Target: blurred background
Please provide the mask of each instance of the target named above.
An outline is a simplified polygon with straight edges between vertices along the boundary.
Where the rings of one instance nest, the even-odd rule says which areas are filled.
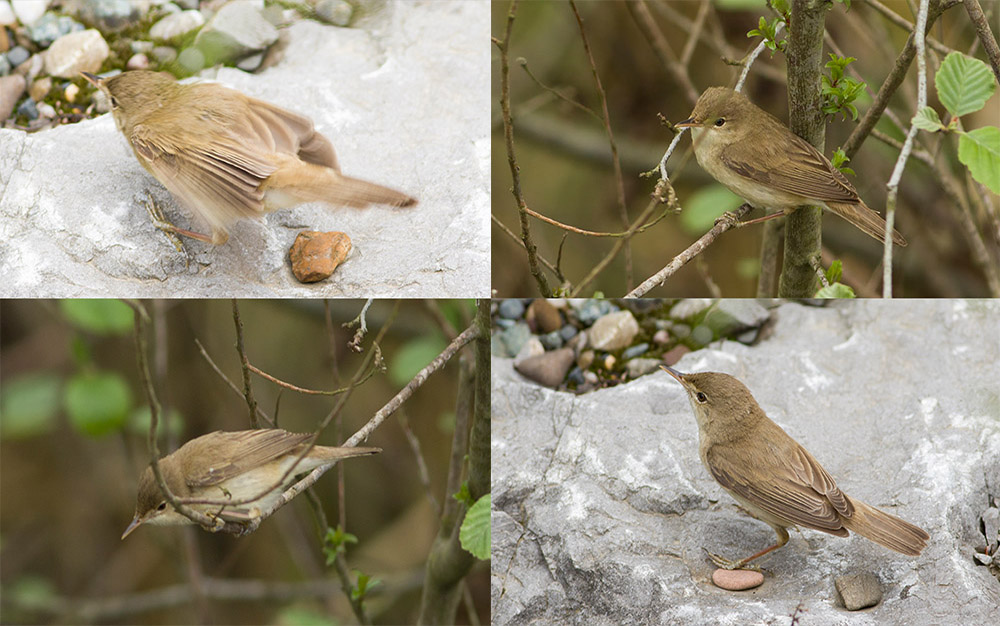
[[[119,538],[134,513],[137,478],[149,459],[147,448],[148,406],[137,373],[132,309],[118,301],[0,301],[0,541],[3,623],[211,623],[332,624],[356,621],[335,574],[327,567],[312,509],[302,494],[244,538],[214,534],[195,528],[141,526],[123,542]],[[411,623],[416,617],[429,549],[438,529],[437,505],[451,495],[444,493],[454,425],[459,364],[457,355],[380,426],[366,444],[383,448],[383,454],[341,462],[314,486],[331,527],[338,524],[338,467],[343,470],[346,528],[358,541],[345,547],[348,566],[372,578],[365,605],[374,623]],[[246,352],[252,364],[277,378],[305,388],[330,390],[345,386],[373,348],[371,343],[393,314],[394,319],[380,347],[386,366],[352,393],[338,426],[331,424],[317,443],[336,446],[356,431],[469,324],[475,308],[471,301],[375,301],[366,314],[367,330],[360,355],[347,347],[356,330],[341,327],[359,315],[365,301],[329,302],[329,331],[323,301],[240,301]],[[151,373],[168,421],[168,434],[159,441],[164,454],[191,438],[216,430],[249,429],[246,401],[218,376],[199,352],[196,339],[240,392],[243,387],[231,301],[195,300],[144,302],[153,320],[149,352]],[[260,407],[286,430],[312,432],[339,398],[292,393],[254,374],[251,382]],[[230,600],[189,598],[193,577],[226,579],[234,584]],[[488,621],[486,570],[479,561],[468,579],[477,620]],[[457,619],[468,624],[471,617],[460,607]],[[421,464],[426,465],[427,489],[421,479]],[[259,581],[255,586],[239,586],[239,581]]]
[[[578,2],[577,6],[604,91],[621,162],[628,222],[635,220],[648,205],[656,178],[640,178],[639,173],[655,168],[674,135],[656,118],[658,113],[675,123],[689,117],[695,97],[711,85],[733,86],[740,68],[727,65],[722,58],[739,60],[762,40],[746,36],[762,17],[775,17],[763,0],[665,1],[654,2]],[[610,150],[601,117],[601,101],[572,7],[568,2],[520,2],[510,37],[510,97],[522,192],[530,209],[564,223],[590,231],[623,232],[627,227],[620,212]],[[920,132],[916,147],[929,153],[952,187],[972,205],[971,211],[955,207],[925,163],[910,159],[900,184],[895,226],[910,242],[905,250],[896,249],[895,294],[910,297],[962,297],[991,295],[982,265],[973,260],[970,227],[984,241],[994,263],[998,257],[997,196],[972,186],[957,158],[957,138]],[[707,175],[694,161],[689,135],[684,137],[666,165],[684,213],[669,216],[631,240],[631,280],[624,251],[578,295],[621,296],[650,276],[710,229],[716,216],[741,202]],[[909,1],[889,0],[882,2],[833,3],[826,19],[828,35],[823,50],[857,58],[846,73],[868,83],[855,105],[862,116],[903,48],[908,33],[875,7],[883,6],[907,22],[916,21]],[[494,44],[492,60],[493,287],[499,297],[543,295],[528,270],[505,145],[500,106],[500,53]],[[725,233],[699,257],[648,295],[662,297],[706,295],[755,296],[763,224]],[[837,258],[844,262],[844,281],[862,297],[880,294],[882,245],[840,218],[828,214],[823,217],[824,267]],[[538,253],[560,269],[575,286],[608,254],[617,239],[581,236],[529,217]],[[888,182],[898,150],[870,136],[849,164],[858,175],[849,178],[870,207],[884,214]],[[786,57],[766,50],[756,60],[743,91],[757,104],[787,124]],[[945,46],[980,59],[986,58],[961,2],[941,15],[929,35]],[[685,87],[662,61],[638,24],[643,6],[694,90]],[[907,124],[916,104],[916,62],[889,106]],[[965,130],[1000,124],[1000,97],[995,92],[984,108],[961,119]],[[827,120],[826,157],[847,140],[856,122],[839,115]],[[928,104],[943,113],[933,82],[933,72],[945,56],[931,47],[928,53]],[[502,41],[507,25],[509,2],[493,2],[492,36]],[[885,114],[876,129],[900,140],[905,135]],[[996,35],[998,2],[982,3]],[[560,286],[552,271],[543,269],[552,288]],[[566,101],[581,103],[595,116]],[[695,43],[690,41],[692,32],[702,33]]]

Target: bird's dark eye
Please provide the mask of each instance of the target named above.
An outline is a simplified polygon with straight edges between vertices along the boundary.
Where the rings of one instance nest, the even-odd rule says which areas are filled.
[[[715,120],[714,125],[716,127],[722,127],[725,123],[725,119],[723,118],[719,118]]]
[[[110,100],[112,108],[118,108],[119,104],[117,100],[114,96],[111,96]]]
[[[696,395],[696,399],[699,403],[703,403],[707,402],[708,399],[705,393],[701,392],[697,392]]]
[[[165,510],[167,503],[168,502],[164,501],[159,504],[157,508],[158,511],[162,511]]]

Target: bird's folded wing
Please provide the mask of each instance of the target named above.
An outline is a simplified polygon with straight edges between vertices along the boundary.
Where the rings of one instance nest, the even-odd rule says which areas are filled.
[[[228,137],[216,137],[209,141],[203,137],[182,137],[157,132],[146,125],[136,125],[130,139],[137,154],[158,180],[162,183],[189,208],[214,227],[223,227],[237,218],[259,216],[264,210],[264,192],[259,189],[261,183],[277,169],[265,153],[255,150],[250,142],[242,144]]]
[[[312,121],[305,117],[261,100],[246,98],[247,114],[232,123],[230,130],[238,137],[246,137],[253,140],[262,139],[269,142],[275,152],[297,156],[307,162],[331,168],[339,172],[340,168],[332,144],[322,135],[315,131]]]
[[[238,453],[231,458],[221,459],[219,464],[201,472],[187,475],[187,482],[192,487],[202,487],[217,484],[290,452],[308,440],[312,435],[308,433],[300,434],[277,429],[261,429],[244,431],[212,433],[221,439],[205,442],[210,446],[223,440],[235,445]]]
[[[712,475],[722,485],[771,515],[798,525],[835,534],[846,534],[839,516],[851,514],[852,506],[830,476],[801,446],[796,445],[791,454],[780,457],[773,457],[768,467],[771,478],[765,482],[760,480],[760,466],[747,461],[735,463],[717,449],[710,449],[707,454]],[[754,468],[755,476],[751,478],[747,474],[745,467]]]
[[[784,192],[825,201],[852,203],[859,201],[859,196],[841,172],[837,171],[818,150],[803,139],[789,131],[790,141],[777,144],[772,148],[783,150],[764,156],[747,153],[748,146],[739,143],[723,149],[720,155],[723,162],[742,176]],[[768,149],[755,143],[753,150]],[[771,165],[766,168],[759,166],[763,161]]]

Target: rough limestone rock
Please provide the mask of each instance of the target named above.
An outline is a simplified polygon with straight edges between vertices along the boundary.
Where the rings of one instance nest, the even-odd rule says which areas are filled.
[[[410,209],[379,206],[357,209],[312,203],[234,224],[227,244],[218,247],[185,239],[186,256],[152,225],[142,205],[148,191],[158,200],[168,219],[181,228],[204,229],[140,166],[109,115],[31,135],[0,129],[0,297],[489,297],[490,272],[489,87],[489,10],[482,2],[424,2],[388,2],[347,29],[307,21],[297,22],[281,33],[287,43],[277,64],[254,75],[230,68],[204,74],[246,94],[307,115],[334,146],[344,173],[395,187],[414,195],[420,203]],[[286,253],[300,230],[343,231],[353,240],[354,252],[329,280],[303,286],[292,275]]]
[[[744,381],[768,415],[815,455],[847,494],[922,526],[932,538],[921,556],[910,559],[855,535],[844,539],[812,530],[792,531],[788,545],[760,560],[766,576],[763,586],[734,594],[711,584],[712,566],[701,547],[734,559],[751,554],[773,542],[773,530],[743,513],[700,464],[696,424],[684,390],[665,373],[656,373],[619,386],[579,396],[542,388],[513,372],[509,359],[493,359],[492,416],[492,618],[496,624],[786,624],[798,607],[809,624],[978,624],[995,622],[1000,587],[987,568],[974,564],[974,546],[984,542],[976,521],[990,494],[1000,494],[1000,384],[1000,301],[838,301],[823,309],[786,303],[772,312],[776,320],[772,336],[752,347],[729,341],[686,355],[676,366],[681,371],[724,371]],[[876,607],[850,615],[839,600],[833,580],[856,571],[872,572],[881,582],[885,596]]]

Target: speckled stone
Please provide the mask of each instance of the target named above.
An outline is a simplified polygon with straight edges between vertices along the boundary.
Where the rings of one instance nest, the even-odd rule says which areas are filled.
[[[883,594],[880,581],[875,575],[869,572],[858,572],[835,578],[835,585],[847,610],[854,611],[877,605],[881,601]]]
[[[336,268],[347,256],[351,249],[351,239],[343,232],[330,232],[304,231],[298,235],[289,252],[293,273],[300,282],[309,283],[320,281],[330,276]]]

